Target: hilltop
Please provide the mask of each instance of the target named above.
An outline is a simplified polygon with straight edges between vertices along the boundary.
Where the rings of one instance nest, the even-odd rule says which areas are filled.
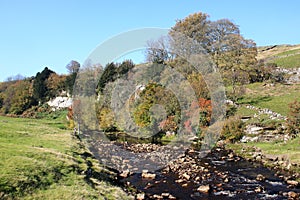
[[[258,47],[258,52],[257,59],[259,60],[263,60],[267,62],[271,62],[276,63],[279,67],[284,68],[299,68],[300,66],[300,44],[295,45],[291,45],[284,44],[280,45],[274,45],[264,46]]]

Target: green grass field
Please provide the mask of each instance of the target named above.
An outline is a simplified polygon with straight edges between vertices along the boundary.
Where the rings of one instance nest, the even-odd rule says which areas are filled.
[[[273,60],[273,62],[277,64],[279,67],[284,68],[299,68],[300,66],[300,54],[297,54],[293,55],[289,55],[286,57],[280,57]]]
[[[300,45],[277,45],[277,46],[269,50],[261,51],[264,49],[266,49],[266,47],[259,47],[259,52],[257,58],[266,60],[270,62],[276,63],[279,67],[284,68],[299,68],[300,66]]]
[[[289,104],[296,100],[300,100],[300,84],[296,85],[289,85],[277,84],[274,86],[267,87],[264,83],[253,83],[255,84],[250,84],[246,86],[247,90],[246,94],[240,99],[238,103],[243,104],[249,104],[262,108],[267,108],[271,110],[281,114],[285,116],[287,116],[289,111]]]
[[[126,199],[130,198],[124,191],[117,187],[113,186],[108,182],[98,180],[97,187],[91,187],[85,180],[84,170],[88,169],[84,159],[79,156],[83,149],[79,147],[78,142],[71,135],[71,131],[64,128],[65,115],[63,113],[57,117],[45,119],[32,119],[16,118],[0,117],[0,199]],[[96,165],[101,172],[101,167],[95,164],[94,169]]]

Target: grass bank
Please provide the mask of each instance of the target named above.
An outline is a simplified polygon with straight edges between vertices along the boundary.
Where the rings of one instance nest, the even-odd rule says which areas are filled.
[[[71,135],[71,131],[65,128],[65,113],[64,112],[42,119],[32,119],[0,117],[0,199],[131,199],[121,188],[114,186],[106,180],[109,175],[96,161],[90,158],[90,167],[87,163],[80,155],[86,151]],[[93,185],[87,178],[85,172],[89,167],[100,176],[97,180],[94,180]]]
[[[283,170],[289,170],[293,174],[298,176],[298,181],[300,181],[299,175],[300,173],[300,136],[286,142],[281,141],[273,142],[255,142],[243,143],[227,144],[227,148],[234,150],[237,154],[249,159],[254,159],[253,155],[257,154],[258,149],[265,157],[262,161],[265,165],[271,167],[280,168]],[[266,159],[267,158],[272,158],[273,160]]]

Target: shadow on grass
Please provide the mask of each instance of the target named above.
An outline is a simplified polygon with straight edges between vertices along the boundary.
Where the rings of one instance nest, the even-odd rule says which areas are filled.
[[[262,102],[267,102],[272,100],[272,97],[270,96],[260,96],[256,97],[244,97],[238,100],[238,103],[241,104],[246,104],[257,105]]]

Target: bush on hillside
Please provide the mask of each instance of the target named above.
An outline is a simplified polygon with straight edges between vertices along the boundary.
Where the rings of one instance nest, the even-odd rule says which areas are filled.
[[[234,142],[238,141],[242,138],[244,134],[243,129],[244,131],[244,122],[239,118],[241,117],[229,117],[231,118],[227,119],[221,131],[221,139],[225,140],[229,142]]]
[[[295,101],[289,104],[289,113],[287,123],[288,129],[288,133],[292,135],[296,135],[300,133],[300,101],[295,100]]]

